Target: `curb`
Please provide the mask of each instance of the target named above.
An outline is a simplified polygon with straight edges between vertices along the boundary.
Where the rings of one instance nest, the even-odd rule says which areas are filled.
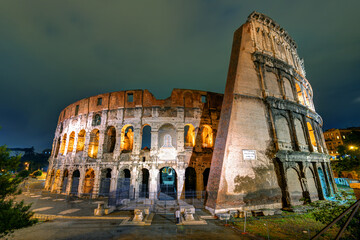
[[[54,220],[55,219],[89,219],[108,220],[125,220],[129,218],[127,217],[110,217],[92,216],[67,216],[59,215],[41,214],[35,214],[31,217],[42,221]]]

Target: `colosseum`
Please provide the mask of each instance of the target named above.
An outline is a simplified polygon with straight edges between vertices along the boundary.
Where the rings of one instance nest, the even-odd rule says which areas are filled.
[[[148,90],[121,91],[103,94],[83,99],[68,106],[60,113],[53,143],[45,189],[52,192],[93,197],[105,196],[115,200],[111,203],[116,206],[126,201],[144,199],[151,203],[165,199],[179,200],[188,198],[203,199],[203,205],[214,214],[231,210],[281,208],[287,208],[308,201],[329,198],[337,191],[331,169],[322,131],[322,118],[316,113],[313,101],[313,91],[306,77],[303,60],[297,55],[297,45],[285,30],[264,14],[253,12],[239,29],[235,30],[226,86],[224,94],[196,90],[174,89],[170,97],[163,100],[156,99]]]

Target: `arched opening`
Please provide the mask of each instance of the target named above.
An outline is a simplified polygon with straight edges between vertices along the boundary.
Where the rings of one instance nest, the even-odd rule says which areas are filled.
[[[292,88],[290,81],[291,80],[286,79],[288,78],[283,78],[284,87],[286,98],[289,100],[294,100],[294,96]]]
[[[129,125],[126,125],[122,128],[121,133],[121,148],[122,152],[128,152],[132,151],[133,147],[134,131],[133,126]]]
[[[297,171],[293,168],[289,168],[287,171],[287,181],[288,189],[291,201],[291,205],[298,205],[302,204],[303,203],[299,200],[303,198],[303,191],[299,177],[299,175]]]
[[[307,180],[308,187],[311,200],[314,201],[318,200],[319,199],[318,195],[318,191],[316,185],[315,178],[313,172],[307,167],[305,172],[305,176]]]
[[[195,145],[195,129],[193,125],[191,124],[186,124],[184,130],[184,139],[185,147],[194,147]]]
[[[185,171],[185,198],[195,198],[196,196],[196,173],[195,169],[191,167],[187,167]]]
[[[61,193],[66,193],[66,189],[68,181],[68,171],[66,168],[63,173],[62,185],[61,189]]]
[[[146,150],[152,149],[151,148],[151,127],[149,125],[145,125],[142,130],[142,144],[141,149]]]
[[[295,83],[297,95],[298,97],[298,99],[302,105],[305,105],[303,96],[301,88],[298,83]]]
[[[298,118],[295,118],[294,121],[295,128],[298,142],[299,144],[304,146],[305,144],[306,146],[306,141],[303,128],[303,124],[301,122]]]
[[[94,184],[95,174],[94,170],[90,168],[90,169],[87,170],[85,174],[84,185],[83,193],[85,194],[89,194],[92,193]]]
[[[141,194],[139,194],[141,198],[149,198],[149,170],[144,168],[141,171],[141,177],[142,179],[140,187],[139,185],[140,193]]]
[[[117,185],[117,190],[116,194],[117,202],[121,202],[122,199],[130,199],[130,189],[131,173],[129,169],[125,169],[119,172],[119,177]]]
[[[65,133],[63,136],[61,144],[60,153],[60,154],[64,155],[65,151],[66,143],[67,134]]]
[[[160,176],[159,181],[160,185],[158,189],[160,189],[159,195],[158,196],[159,200],[170,200],[177,199],[177,177],[176,172],[173,168],[169,167],[162,167],[159,172]]]
[[[100,184],[99,195],[102,196],[109,196],[111,180],[111,175],[112,169],[108,168],[107,169],[103,169],[101,172],[101,177]]]
[[[75,133],[74,131],[69,135],[69,139],[67,153],[72,153],[73,151],[75,137]]]
[[[308,107],[311,107],[310,100],[306,90],[304,90],[304,96],[306,104]]]
[[[96,126],[101,125],[101,118],[100,114],[95,114],[93,118],[92,126]]]
[[[291,139],[290,130],[289,124],[287,120],[284,116],[278,116],[275,120],[275,127],[277,139],[278,141],[278,145],[280,149],[291,149],[292,147],[292,143]]]
[[[319,179],[320,177],[321,186],[323,193],[325,197],[329,197],[330,196],[329,192],[327,188],[326,181],[323,170],[319,167],[318,169]]]
[[[80,177],[80,172],[79,170],[75,170],[72,175],[72,182],[71,189],[70,193],[76,195],[78,194],[78,190]]]
[[[311,143],[315,148],[317,145],[315,136],[314,131],[311,124],[308,122],[307,121],[307,125],[309,133]]]
[[[104,142],[104,153],[113,153],[115,147],[116,141],[116,132],[115,127],[111,126],[107,129]]]
[[[84,129],[82,129],[78,134],[77,146],[76,151],[76,152],[80,152],[84,150],[85,140],[85,135],[86,133]]]
[[[92,158],[96,158],[97,157],[99,141],[99,131],[98,129],[94,129],[90,134],[90,140],[88,152],[88,156]]]
[[[202,147],[205,148],[212,148],[213,146],[213,133],[212,128],[208,125],[203,125],[202,127],[202,131],[201,135],[202,139]]]
[[[206,168],[203,173],[203,183],[204,189],[202,190],[206,191],[207,187],[208,180],[210,171],[210,168]]]
[[[59,152],[60,146],[60,137],[59,137],[56,143],[55,152],[55,159],[57,157]]]

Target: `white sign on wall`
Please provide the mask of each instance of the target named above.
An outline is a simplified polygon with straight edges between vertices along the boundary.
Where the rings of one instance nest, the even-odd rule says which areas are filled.
[[[243,150],[243,160],[256,160],[256,150]]]

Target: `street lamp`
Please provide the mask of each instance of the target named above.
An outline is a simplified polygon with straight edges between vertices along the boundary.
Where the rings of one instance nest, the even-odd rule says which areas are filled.
[[[24,164],[25,166],[25,170],[29,170],[29,165],[30,163],[29,162],[25,162]]]

